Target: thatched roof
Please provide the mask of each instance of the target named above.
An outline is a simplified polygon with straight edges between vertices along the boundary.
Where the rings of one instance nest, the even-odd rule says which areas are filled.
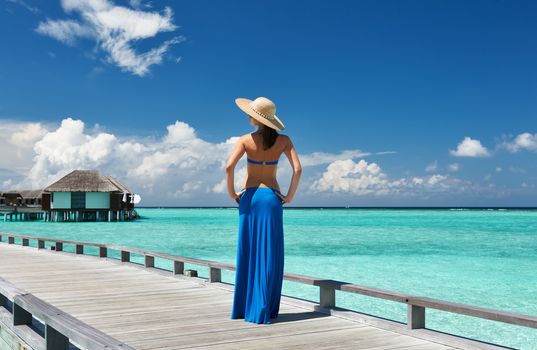
[[[22,198],[27,199],[39,198],[42,196],[43,190],[41,189],[37,190],[23,190],[19,191],[20,194]]]
[[[105,176],[94,170],[75,170],[51,185],[45,188],[44,191],[49,192],[124,192],[131,193],[123,184],[109,176]]]
[[[12,190],[8,191],[6,191],[1,193],[1,197],[8,198],[22,198],[20,191]]]

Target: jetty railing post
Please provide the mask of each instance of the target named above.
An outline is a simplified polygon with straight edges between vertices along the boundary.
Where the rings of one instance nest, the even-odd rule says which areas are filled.
[[[130,262],[130,252],[128,251],[123,251],[122,249],[121,254],[121,262]]]
[[[26,310],[21,306],[15,302],[13,304],[13,326],[24,325],[31,325],[32,321],[32,314]]]
[[[425,307],[418,306],[410,304],[408,304],[407,311],[407,324],[408,328],[413,329],[420,329],[425,328]]]
[[[84,245],[78,244],[76,244],[76,254],[84,254]]]
[[[15,242],[15,238],[11,236],[9,236],[8,239],[8,244],[14,244]]]
[[[330,287],[324,286],[320,286],[320,306],[326,308],[331,308],[335,307],[335,289]]]
[[[219,268],[213,267],[209,267],[209,281],[210,283],[217,282],[221,282],[221,269]]]
[[[174,261],[174,274],[184,274],[184,262],[180,261]]]
[[[154,267],[154,256],[149,255],[145,255],[144,263],[146,268],[149,267]]]
[[[69,338],[64,335],[58,331],[48,324],[45,324],[45,334],[46,350],[69,350]]]
[[[22,241],[22,245],[25,246],[29,246],[29,239],[27,238],[23,238]]]
[[[56,242],[55,245],[56,248],[54,249],[57,251],[62,251],[63,249],[63,243],[61,242]]]
[[[99,247],[99,257],[107,257],[107,247]]]
[[[8,298],[4,294],[0,293],[0,307],[4,307],[7,310],[9,310],[8,302]]]
[[[45,247],[45,241],[40,239],[38,239],[38,249],[44,249]]]

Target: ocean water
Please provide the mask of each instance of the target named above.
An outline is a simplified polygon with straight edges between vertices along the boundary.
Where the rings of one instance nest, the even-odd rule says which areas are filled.
[[[448,301],[537,316],[537,210],[359,209],[286,209],[284,213],[285,271],[440,299]],[[5,232],[122,245],[198,258],[236,263],[238,210],[234,209],[158,209],[142,208],[136,210],[143,218],[133,222],[99,223],[0,222],[0,231]],[[426,316],[428,328],[520,349],[537,349],[537,330],[428,309]],[[358,295],[336,291],[336,305],[401,322],[406,322],[406,305]],[[318,301],[318,288],[284,280],[282,294]],[[200,276],[207,276],[207,269],[186,263],[185,268],[197,269]],[[225,282],[234,283],[234,273],[223,271],[221,276]],[[171,263],[156,259],[157,266],[171,270]],[[74,247],[65,246],[65,250],[73,251]],[[142,256],[135,256],[138,262],[142,262]]]

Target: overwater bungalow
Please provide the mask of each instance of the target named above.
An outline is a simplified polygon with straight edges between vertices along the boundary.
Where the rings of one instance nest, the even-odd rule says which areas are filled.
[[[44,189],[42,196],[42,209],[46,211],[45,220],[50,221],[122,221],[134,219],[136,215],[134,208],[134,195],[127,187],[117,180],[93,170],[75,170]]]
[[[0,193],[0,204],[6,206],[19,206],[23,204],[23,198],[19,191],[7,191]]]
[[[41,209],[41,198],[42,190],[33,190],[17,191],[13,190],[11,191],[0,192],[0,220],[7,221],[9,217],[9,221],[18,220],[37,220],[43,218],[43,213]]]
[[[23,190],[19,191],[20,194],[22,198],[22,205],[30,207],[40,207],[41,205],[43,191],[44,190],[41,189],[37,190]]]

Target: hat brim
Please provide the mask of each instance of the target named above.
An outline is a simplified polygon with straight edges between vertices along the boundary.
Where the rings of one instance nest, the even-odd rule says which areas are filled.
[[[245,98],[236,98],[235,102],[239,108],[250,116],[258,121],[263,124],[269,127],[280,131],[286,128],[279,118],[275,114],[273,120],[270,120],[259,114],[254,110],[250,106],[252,100]]]

